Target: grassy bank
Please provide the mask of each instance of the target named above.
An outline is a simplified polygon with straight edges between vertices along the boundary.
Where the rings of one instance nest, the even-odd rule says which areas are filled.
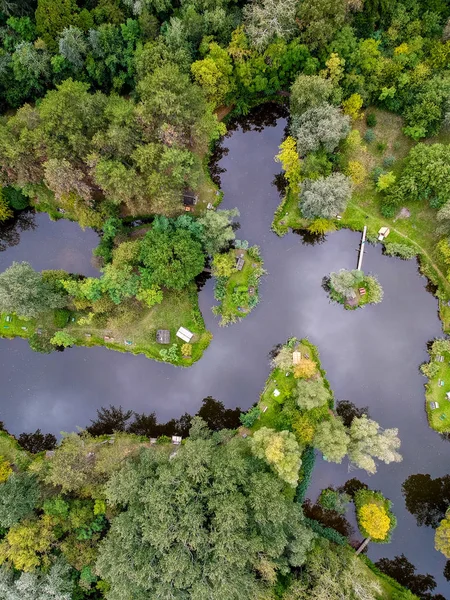
[[[82,323],[83,313],[75,312],[71,313],[64,327],[56,327],[54,312],[43,315],[39,321],[34,320],[26,321],[14,315],[2,314],[0,336],[11,338],[17,337],[28,338],[35,333],[49,340],[57,331],[62,329],[74,338],[74,345],[90,347],[103,346],[113,350],[135,354],[142,354],[151,359],[170,362],[182,366],[189,366],[201,358],[204,351],[208,346],[212,336],[206,329],[199,309],[196,286],[194,284],[181,292],[165,292],[163,302],[148,309],[142,310],[137,318],[124,324],[108,319],[102,327]],[[192,356],[184,358],[181,352],[183,341],[175,336],[180,325],[195,334],[192,340]],[[170,330],[170,344],[159,344],[156,340],[156,332],[160,329]],[[178,347],[172,350],[174,359],[165,358],[159,353],[163,349],[169,350],[174,344]],[[8,315],[11,321],[6,321]]]
[[[425,386],[426,408],[429,423],[432,428],[441,433],[450,432],[450,400],[447,399],[447,393],[450,392],[450,344],[449,340],[436,340],[432,345],[430,351],[430,361],[421,367],[423,374],[429,378]]]
[[[450,300],[450,284],[446,277],[448,269],[437,254],[435,249],[437,238],[435,231],[437,226],[436,211],[423,203],[411,202],[404,205],[409,212],[409,217],[405,218],[399,214],[390,219],[385,217],[380,213],[381,194],[376,188],[370,176],[370,172],[378,167],[392,171],[396,176],[401,172],[405,159],[414,142],[402,133],[402,119],[394,114],[372,108],[365,111],[375,115],[377,123],[372,129],[376,138],[370,143],[365,142],[359,147],[350,149],[344,148],[341,158],[343,164],[351,160],[360,162],[366,170],[366,176],[363,182],[355,186],[352,198],[341,218],[332,222],[333,228],[346,228],[361,232],[365,224],[368,229],[368,239],[375,242],[379,228],[386,225],[391,231],[386,243],[406,243],[414,248],[420,261],[421,270],[438,288],[437,294],[441,299]],[[276,211],[273,223],[273,230],[279,235],[283,235],[291,229],[306,229],[312,223],[301,216],[298,204],[298,199],[288,194]],[[363,118],[353,124],[363,137],[368,128]],[[443,317],[444,330],[450,333],[450,312]],[[448,141],[442,135],[438,138],[430,138],[427,143]],[[387,169],[385,160],[393,161],[392,165]]]

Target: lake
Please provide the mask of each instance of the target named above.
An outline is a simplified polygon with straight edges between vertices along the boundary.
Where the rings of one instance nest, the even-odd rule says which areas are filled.
[[[45,356],[32,352],[25,340],[0,340],[0,361],[3,376],[0,418],[13,434],[37,429],[57,433],[88,424],[101,406],[112,404],[147,413],[155,411],[161,422],[186,412],[196,413],[204,397],[211,396],[230,407],[249,408],[257,399],[270,370],[268,354],[274,346],[292,336],[307,337],[319,347],[322,363],[337,399],[347,399],[359,406],[368,406],[370,415],[384,427],[399,427],[404,462],[392,465],[381,464],[377,474],[368,478],[361,469],[349,472],[347,462],[336,466],[318,458],[309,495],[314,500],[321,489],[330,485],[340,485],[354,476],[391,498],[399,522],[390,545],[369,544],[369,556],[374,559],[404,553],[420,572],[433,573],[439,585],[435,591],[444,594],[448,585],[442,575],[445,557],[434,550],[433,529],[417,526],[414,518],[405,508],[400,484],[411,474],[428,473],[433,477],[444,476],[450,469],[450,443],[428,428],[424,406],[424,381],[417,367],[427,359],[426,342],[442,334],[436,299],[426,290],[427,280],[419,274],[416,262],[382,256],[381,247],[368,246],[362,268],[377,275],[385,293],[382,304],[348,312],[339,305],[330,303],[322,287],[322,277],[339,268],[356,268],[360,234],[348,231],[333,232],[324,242],[312,245],[293,232],[280,239],[269,228],[280,197],[273,182],[281,167],[272,160],[284,135],[285,121],[282,117],[254,126],[247,122],[244,132],[240,127],[223,140],[218,165],[224,197],[222,208],[240,208],[238,237],[260,246],[268,273],[260,285],[261,302],[246,320],[222,329],[210,311],[214,302],[212,280],[207,281],[200,293],[200,305],[208,328],[215,335],[203,358],[189,370],[151,361],[142,356],[125,355],[102,348],[75,348]],[[4,270],[14,260],[29,260],[36,269],[63,268],[89,275],[97,273],[89,261],[98,236],[67,221],[51,222],[46,215],[35,215],[36,228],[20,231],[20,242],[0,253],[0,270]]]

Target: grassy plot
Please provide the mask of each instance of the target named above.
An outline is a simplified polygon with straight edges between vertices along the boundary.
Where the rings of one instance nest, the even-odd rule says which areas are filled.
[[[221,316],[221,325],[226,325],[230,323],[234,323],[247,316],[259,301],[258,288],[259,280],[264,273],[263,262],[260,256],[258,247],[254,246],[247,250],[239,249],[231,251],[235,254],[236,265],[243,260],[243,265],[240,271],[236,267],[229,277],[216,277],[215,298],[221,303],[217,306],[213,307],[214,314]]]
[[[118,351],[142,354],[151,359],[164,360],[183,366],[189,366],[199,359],[211,341],[211,335],[206,329],[199,309],[196,286],[192,283],[191,287],[181,292],[165,292],[163,303],[141,311],[136,319],[119,325],[113,320],[108,320],[102,328],[91,323],[80,324],[80,320],[87,315],[80,313],[72,313],[63,330],[73,338],[76,346],[103,346]],[[0,336],[9,338],[18,337],[28,338],[38,330],[48,338],[62,328],[57,326],[54,311],[41,317],[38,322],[34,320],[26,321],[14,315],[8,315],[12,320],[7,322],[7,315],[2,314]],[[180,325],[194,333],[191,343],[191,356],[182,357],[181,348],[184,342],[175,336]],[[156,333],[158,329],[170,330],[170,344],[159,344],[156,340]],[[170,350],[175,344],[170,358],[165,358],[159,353],[163,349]]]
[[[300,442],[305,442],[302,433],[308,438],[306,430],[310,428],[314,429],[314,424],[323,419],[330,418],[329,409],[333,407],[333,395],[329,384],[321,367],[317,348],[306,339],[302,339],[297,345],[295,340],[289,340],[291,354],[295,350],[299,352],[303,358],[310,359],[315,363],[316,371],[310,379],[316,381],[320,381],[327,390],[330,396],[328,404],[311,410],[303,410],[297,407],[289,411],[289,415],[283,415],[283,408],[287,401],[295,400],[297,393],[297,384],[298,380],[295,376],[292,368],[277,367],[272,370],[260,397],[258,405],[261,414],[252,428],[253,432],[262,427],[278,429],[288,429],[296,433],[300,433]],[[296,425],[304,430],[301,432],[295,432]]]
[[[438,432],[450,432],[450,400],[447,399],[447,393],[450,392],[450,344],[445,340],[448,350],[436,348],[436,342],[434,342],[433,347],[430,353],[430,362],[422,367],[424,374],[428,377],[428,381],[426,385],[426,409],[430,426]]]

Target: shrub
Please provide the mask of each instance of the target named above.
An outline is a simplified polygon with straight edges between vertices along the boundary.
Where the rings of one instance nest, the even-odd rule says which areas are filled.
[[[383,160],[383,167],[388,168],[390,168],[395,162],[395,156],[391,155],[387,155]]]
[[[181,352],[182,356],[186,358],[190,358],[192,355],[192,344],[188,343],[186,343],[181,346]]]
[[[313,519],[305,518],[304,520],[307,525],[316,533],[320,536],[332,542],[341,546],[347,546],[348,544],[347,538],[333,529],[325,526],[318,522]]]
[[[57,331],[51,339],[50,342],[56,346],[60,346],[65,348],[74,345],[76,340],[73,336],[68,333],[64,331]]]
[[[33,351],[45,354],[48,354],[54,351],[55,349],[54,345],[51,342],[50,335],[42,333],[44,334],[33,333],[28,339],[29,346]]]
[[[13,472],[13,470],[10,464],[4,457],[0,456],[0,483],[2,483],[6,481]]]
[[[431,362],[422,364],[420,367],[422,374],[430,379],[437,375],[439,373],[440,369],[439,363],[433,361]]]
[[[162,357],[164,361],[175,362],[177,362],[179,358],[179,350],[178,345],[174,342],[169,349],[161,349],[159,352],[160,356]]]
[[[371,176],[375,184],[379,181],[378,180],[380,177],[384,172],[382,168],[378,166],[374,168],[371,173]]]
[[[314,448],[312,446],[308,446],[304,451],[302,455],[302,465],[299,476],[300,481],[297,490],[296,495],[296,499],[298,503],[302,504],[306,496],[306,493],[310,483],[315,464],[315,457],[316,457]]]
[[[54,317],[53,319],[55,327],[60,328],[62,328],[66,326],[68,322],[71,312],[67,309],[55,309],[54,313]]]
[[[373,129],[367,129],[363,137],[366,142],[368,143],[372,143],[376,138],[375,131],[374,133]]]
[[[236,261],[233,251],[225,254],[216,254],[213,259],[212,268],[213,274],[217,277],[222,277],[229,278],[235,270]]]
[[[393,256],[397,256],[405,260],[409,260],[415,257],[416,253],[415,249],[410,246],[406,244],[396,243],[390,243],[385,245],[384,251],[386,255]]]
[[[384,191],[386,190],[395,183],[396,179],[396,178],[395,174],[391,171],[386,173],[380,174],[376,183],[376,186],[379,191]]]
[[[384,198],[380,208],[381,214],[386,218],[393,218],[397,212],[398,206],[397,202],[392,198],[390,197],[386,197],[388,198]]]
[[[293,420],[291,424],[294,433],[297,439],[300,443],[304,445],[312,443],[314,437],[315,431],[315,423],[310,417],[310,411],[303,414],[298,414]]]
[[[261,411],[258,406],[251,407],[246,413],[241,413],[240,418],[241,423],[244,427],[251,428],[259,418],[261,414]]]
[[[370,303],[376,304],[381,302],[384,294],[382,286],[374,276],[366,276],[365,280],[364,280],[367,291],[367,302]]]
[[[377,119],[375,114],[371,113],[370,113],[366,115],[366,123],[369,128],[372,128],[376,126],[377,124]]]
[[[346,171],[346,175],[350,177],[354,185],[358,185],[364,182],[367,175],[367,172],[364,166],[358,161],[349,161]]]
[[[318,502],[321,507],[327,510],[332,510],[342,515],[347,511],[347,506],[351,499],[349,495],[341,492],[332,488],[328,488],[321,491]]]
[[[3,189],[3,196],[11,208],[15,210],[22,210],[29,206],[29,198],[24,195],[21,191],[13,187],[9,186],[4,188]]]
[[[328,232],[336,230],[336,226],[333,221],[323,218],[319,218],[314,220],[308,228],[308,231],[316,235],[323,235]]]

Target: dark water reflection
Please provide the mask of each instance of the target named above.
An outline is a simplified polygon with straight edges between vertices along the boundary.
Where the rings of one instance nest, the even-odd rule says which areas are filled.
[[[255,402],[269,372],[268,352],[278,343],[291,336],[306,336],[319,347],[323,364],[337,398],[352,401],[358,406],[368,406],[372,417],[386,427],[399,427],[404,462],[389,466],[381,465],[377,474],[369,478],[360,470],[349,472],[347,464],[333,465],[318,459],[310,492],[313,502],[321,489],[330,485],[338,486],[354,476],[383,491],[393,502],[400,523],[389,546],[370,545],[369,554],[373,559],[404,553],[420,572],[434,574],[439,585],[435,592],[444,593],[447,585],[442,575],[446,559],[434,549],[432,528],[417,526],[415,518],[406,511],[401,489],[402,483],[410,474],[429,473],[433,477],[444,477],[450,463],[450,444],[428,429],[424,407],[424,381],[417,368],[426,358],[426,342],[441,333],[436,299],[426,291],[426,279],[420,276],[414,261],[407,262],[383,256],[380,247],[369,246],[364,261],[364,269],[377,274],[385,291],[383,304],[350,312],[330,302],[321,287],[323,276],[336,268],[355,268],[360,235],[349,231],[331,233],[323,244],[309,245],[298,235],[291,234],[280,239],[269,230],[273,213],[280,200],[277,191],[271,184],[280,169],[273,159],[283,135],[285,123],[283,119],[261,131],[236,131],[224,141],[220,169],[225,208],[239,207],[241,213],[239,237],[260,245],[268,274],[261,286],[261,303],[249,317],[240,324],[221,329],[210,310],[213,303],[213,281],[207,280],[200,294],[200,304],[208,327],[215,337],[202,360],[190,369],[181,369],[102,349],[75,348],[48,357],[32,353],[25,342],[0,340],[0,362],[3,374],[0,418],[13,433],[40,429],[56,432],[86,425],[101,405],[121,405],[139,412],[156,412],[159,421],[198,411],[202,399],[210,395],[230,406],[248,407]],[[39,268],[51,267],[55,256],[62,253],[68,244],[68,238],[61,239],[57,230],[59,223],[47,238],[39,225],[36,240],[23,237],[21,245],[14,249]],[[90,252],[86,247],[81,271],[87,271]]]

